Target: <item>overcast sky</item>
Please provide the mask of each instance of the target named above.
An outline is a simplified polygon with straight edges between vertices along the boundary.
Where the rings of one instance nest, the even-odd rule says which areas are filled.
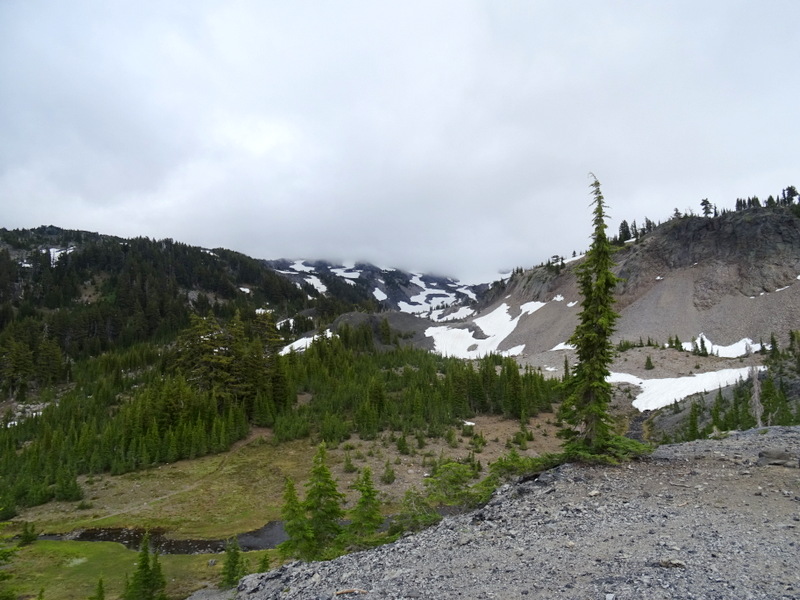
[[[318,258],[357,260],[490,282],[501,270],[536,265],[555,253],[567,256],[588,247],[591,221],[589,171],[596,173],[609,206],[611,234],[622,220],[666,220],[675,209],[700,211],[701,198],[731,209],[737,197],[777,195],[787,185],[800,185],[800,3],[795,0],[467,1],[218,1],[0,0],[0,227],[23,228],[47,224],[130,237],[170,238],[195,245],[236,249],[258,258]]]

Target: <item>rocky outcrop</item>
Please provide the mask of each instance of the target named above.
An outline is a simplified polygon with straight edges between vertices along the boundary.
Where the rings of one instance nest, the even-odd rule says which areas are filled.
[[[800,428],[776,427],[731,434],[725,441],[706,440],[661,447],[647,460],[619,466],[564,465],[533,480],[500,487],[488,505],[472,513],[446,518],[438,526],[380,548],[318,563],[293,562],[271,572],[245,577],[238,586],[237,600],[362,598],[369,599],[428,598],[442,600],[461,598],[621,599],[714,598],[788,599],[800,597],[800,574],[797,569],[800,520],[800,481],[797,469],[758,461],[781,452],[796,458],[800,443]]]

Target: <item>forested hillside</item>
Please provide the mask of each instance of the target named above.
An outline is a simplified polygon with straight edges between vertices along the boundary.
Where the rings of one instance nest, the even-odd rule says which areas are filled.
[[[400,336],[385,321],[339,326],[338,336],[320,340],[304,353],[281,356],[279,352],[304,319],[279,332],[274,317],[315,308],[316,325],[354,306],[339,298],[337,310],[314,289],[303,289],[248,257],[226,250],[207,251],[168,240],[124,239],[43,227],[32,231],[3,231],[0,261],[3,318],[0,340],[4,426],[0,431],[0,506],[5,519],[21,508],[55,500],[79,501],[83,494],[77,478],[82,474],[121,473],[226,450],[253,426],[272,427],[277,442],[312,436],[335,445],[355,433],[367,441],[387,429],[406,436],[440,437],[457,421],[475,414],[502,414],[523,422],[558,399],[558,383],[530,370],[521,373],[514,360],[488,356],[476,366],[400,346]],[[306,394],[314,402],[297,402],[298,394]]]

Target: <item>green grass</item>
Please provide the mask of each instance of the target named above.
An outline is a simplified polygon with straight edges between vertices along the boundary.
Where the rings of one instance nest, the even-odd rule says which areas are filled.
[[[99,578],[103,577],[106,599],[111,600],[119,598],[122,592],[126,575],[133,575],[138,552],[125,549],[121,544],[105,542],[42,541],[21,548],[10,569],[13,579],[8,582],[18,595],[35,597],[42,588],[46,600],[74,600],[87,598],[94,593]],[[159,557],[167,582],[166,593],[171,598],[183,598],[206,585],[216,585],[220,578],[224,555],[163,555]],[[257,565],[264,551],[244,553],[253,570]],[[216,558],[217,564],[212,566],[208,564],[210,558]]]
[[[259,528],[269,521],[279,519],[285,478],[291,477],[300,484],[306,480],[315,448],[306,440],[275,446],[258,438],[228,453],[190,461],[184,461],[122,476],[96,476],[83,483],[86,500],[93,508],[79,509],[79,503],[51,503],[24,511],[18,519],[36,523],[37,530],[49,533],[64,533],[78,528],[99,527],[165,528],[176,538],[223,539],[235,534]]]

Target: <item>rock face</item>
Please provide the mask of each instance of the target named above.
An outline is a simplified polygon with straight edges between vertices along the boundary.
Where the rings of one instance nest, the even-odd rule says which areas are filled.
[[[771,464],[779,460],[796,468],[800,441],[800,428],[776,427],[733,434],[721,441],[706,440],[660,447],[651,458],[620,466],[565,465],[532,481],[504,485],[486,506],[472,513],[446,518],[438,526],[383,547],[319,563],[291,563],[269,573],[248,576],[240,582],[236,600],[361,598],[370,599],[432,598],[565,599],[787,599],[800,597],[800,470]]]
[[[622,280],[617,288],[615,309],[621,314],[614,339],[632,341],[652,339],[665,344],[672,335],[689,342],[702,332],[717,345],[730,345],[744,338],[769,340],[774,332],[781,344],[787,343],[788,330],[796,329],[800,316],[800,219],[787,209],[754,209],[724,214],[716,218],[686,217],[666,222],[637,242],[628,244],[614,254],[615,272]],[[574,273],[575,263],[568,263],[559,275],[540,267],[514,276],[505,287],[487,292],[485,313],[504,302],[516,308],[529,301],[548,302],[547,306],[524,319],[499,349],[503,351],[525,343],[527,354],[547,352],[555,345],[566,340],[575,328],[579,306],[569,309],[573,302],[580,300]],[[551,302],[555,297],[563,297],[565,302]]]

